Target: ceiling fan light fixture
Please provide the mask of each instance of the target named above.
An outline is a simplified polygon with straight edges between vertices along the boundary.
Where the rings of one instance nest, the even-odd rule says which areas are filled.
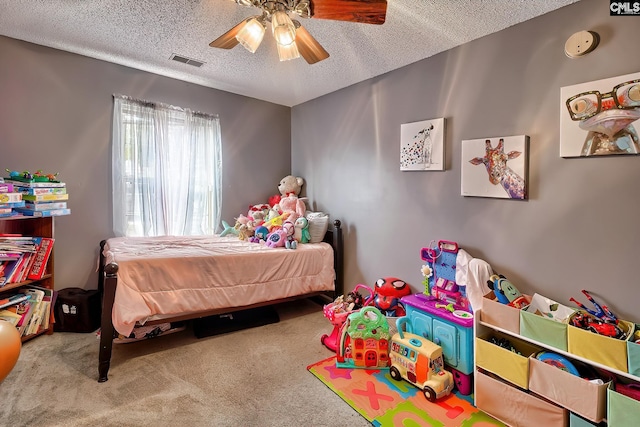
[[[263,39],[266,30],[264,24],[255,18],[252,18],[243,26],[236,36],[236,38],[240,44],[253,54],[256,51]]]
[[[287,46],[291,44],[295,41],[295,27],[292,21],[285,11],[277,11],[271,16],[272,29],[273,35],[279,45]]]
[[[277,49],[280,62],[299,58],[300,56],[296,43],[293,42],[288,45],[282,45],[277,42]]]

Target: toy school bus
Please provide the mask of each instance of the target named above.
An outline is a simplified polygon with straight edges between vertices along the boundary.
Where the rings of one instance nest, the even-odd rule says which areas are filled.
[[[389,354],[390,362],[390,375],[395,381],[405,380],[422,390],[426,398],[431,402],[448,395],[452,392],[454,385],[453,375],[444,369],[442,348],[436,344],[420,336],[401,330],[408,318],[403,317],[397,320],[398,331],[392,338]]]

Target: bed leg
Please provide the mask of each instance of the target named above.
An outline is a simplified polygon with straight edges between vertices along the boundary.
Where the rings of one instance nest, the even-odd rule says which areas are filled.
[[[335,285],[334,298],[344,294],[344,249],[343,234],[340,220],[334,220],[333,240],[332,245],[334,249],[334,266],[336,274]]]
[[[97,382],[106,382],[108,379],[108,373],[112,351],[114,333],[114,329],[112,321],[112,312],[117,282],[117,277],[118,265],[115,263],[110,263],[104,267],[104,278],[102,300],[101,333],[100,338],[99,363],[98,368],[99,377]]]
[[[98,279],[98,291],[102,296],[104,289],[104,277],[105,261],[106,259],[104,255],[104,247],[107,241],[102,239],[99,246],[99,250]]]

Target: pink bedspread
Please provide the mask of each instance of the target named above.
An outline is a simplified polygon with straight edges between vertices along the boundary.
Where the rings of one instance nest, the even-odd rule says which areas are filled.
[[[107,263],[118,262],[118,282],[112,314],[114,327],[121,334],[128,337],[136,323],[142,324],[148,320],[216,309],[237,307],[320,291],[334,290],[333,248],[327,243],[303,244],[293,251],[283,248],[269,248],[259,244],[242,241],[235,236],[192,236],[186,237],[165,236],[159,237],[113,238],[107,241],[103,252]]]

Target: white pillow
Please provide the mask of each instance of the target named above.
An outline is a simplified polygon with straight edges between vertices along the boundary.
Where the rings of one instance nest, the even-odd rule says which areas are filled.
[[[322,242],[326,233],[328,229],[329,223],[329,215],[322,212],[307,212],[305,216],[308,221],[308,228],[310,236],[310,243],[318,243]]]

